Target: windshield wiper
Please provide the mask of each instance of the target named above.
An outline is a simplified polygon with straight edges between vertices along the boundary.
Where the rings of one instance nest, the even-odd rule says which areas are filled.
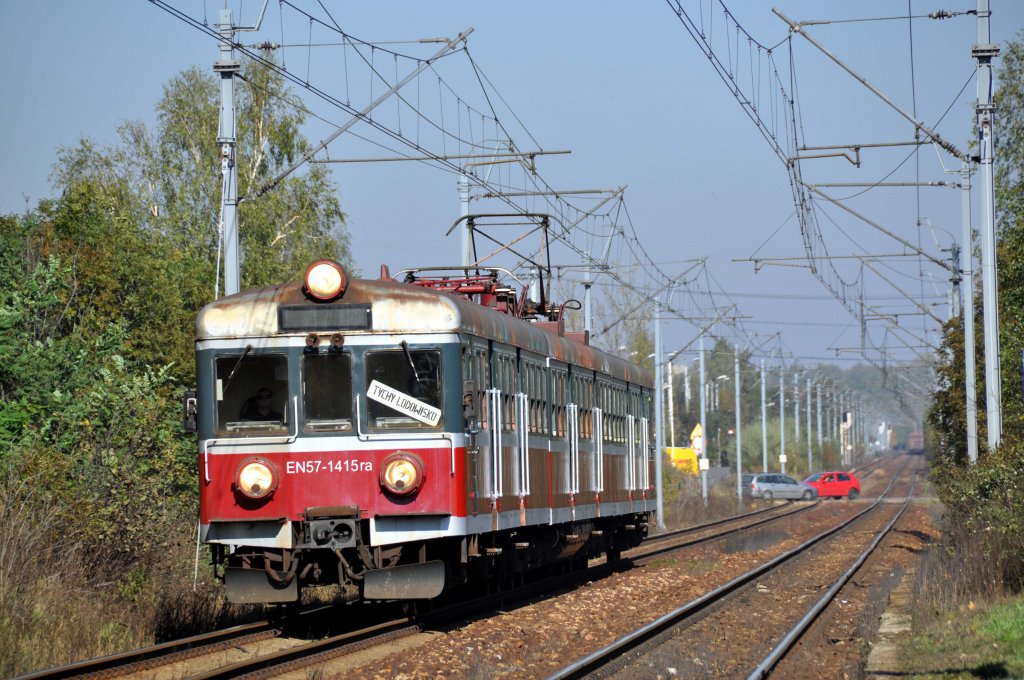
[[[409,350],[407,341],[403,340],[400,344],[404,352],[410,367],[418,384],[423,382],[413,361],[410,350]]]
[[[229,386],[240,365],[253,348],[251,344],[248,344],[245,349],[244,353],[239,358],[226,379],[223,391],[226,395]]]

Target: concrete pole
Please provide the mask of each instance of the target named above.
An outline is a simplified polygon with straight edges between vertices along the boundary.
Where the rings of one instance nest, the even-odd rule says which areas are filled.
[[[764,359],[761,359],[761,410],[762,434],[763,472],[768,473],[767,452],[767,422],[766,381],[765,364]]]
[[[812,421],[811,410],[812,406],[811,387],[811,381],[808,377],[806,380],[806,421],[807,447],[808,463],[808,473],[813,472],[812,459],[812,427],[811,425]]]
[[[224,264],[224,289],[226,296],[240,291],[239,242],[237,212],[238,200],[238,172],[236,158],[236,142],[235,111],[233,93],[233,78],[241,69],[234,53],[235,35],[231,10],[223,7],[220,11],[220,23],[217,27],[221,37],[219,46],[220,58],[214,65],[214,71],[219,73],[221,78],[221,93],[218,141],[221,157],[222,193],[221,218]]]
[[[780,430],[780,454],[779,458],[780,464],[780,469],[783,474],[785,473],[786,456],[785,439],[785,380],[784,369],[780,366],[779,384],[780,386],[779,394]]]
[[[994,83],[991,61],[999,52],[998,46],[991,44],[989,0],[977,0],[977,44],[973,46],[972,54],[977,60],[977,83],[978,93],[976,107],[978,136],[980,195],[981,266],[982,270],[986,404],[988,447],[993,450],[1000,444],[1002,433],[1001,381],[997,277],[995,221],[994,216],[994,138],[995,110],[993,97]]]
[[[672,369],[672,361],[666,362],[666,371],[668,402],[668,414],[670,437],[670,447],[674,449],[675,445],[674,414],[674,377]]]
[[[664,522],[663,501],[663,469],[664,447],[663,401],[662,356],[661,325],[661,303],[658,299],[655,304],[654,329],[655,354],[654,358],[655,388],[655,425],[656,431],[655,442],[656,496],[657,528],[663,531],[666,527]]]
[[[847,464],[846,445],[846,432],[843,427],[846,422],[847,405],[846,398],[846,390],[838,393],[838,412],[837,427],[839,435],[841,452],[841,461],[844,465]]]
[[[584,282],[584,329],[588,338],[592,333],[592,282]]]
[[[822,407],[822,387],[821,383],[816,383],[817,401],[817,441],[819,452],[823,450]]]
[[[973,251],[970,202],[970,165],[964,161],[961,168],[962,202],[962,246],[960,251],[961,287],[963,323],[965,376],[967,442],[968,460],[973,466],[978,460],[977,404],[976,369],[975,360],[976,356],[974,330],[974,288]]]
[[[835,409],[836,417],[835,425],[836,439],[839,445],[840,451],[840,464],[845,463],[845,452],[842,426],[844,409],[843,396],[843,392],[836,392],[835,397],[836,401],[836,405]]]
[[[460,215],[463,219],[463,228],[461,232],[461,241],[460,245],[462,265],[467,266],[473,263],[472,249],[471,228],[470,222],[467,218],[470,213],[470,184],[466,169],[463,168],[457,183],[459,193]],[[585,311],[585,323],[590,320]],[[585,292],[589,294],[589,286]],[[585,303],[589,301],[585,295]]]
[[[741,407],[741,395],[740,352],[738,342],[735,346],[734,365],[735,421],[736,451],[736,465],[738,506],[741,510],[743,503],[742,474]]]
[[[833,441],[832,396],[829,383],[825,383],[823,387],[824,429],[824,436],[825,442],[830,443]]]
[[[707,460],[708,434],[706,430],[706,388],[704,345],[703,332],[699,338],[699,344],[698,348],[699,354],[700,404],[700,421],[702,432],[702,443],[700,459],[702,491],[702,498],[706,507],[708,500],[708,479]]]
[[[689,377],[689,363],[683,365],[684,381],[684,411],[688,414],[690,405],[691,395]]]
[[[800,436],[800,415],[799,382],[799,376],[794,373],[793,395],[795,426],[795,436],[798,440]]]

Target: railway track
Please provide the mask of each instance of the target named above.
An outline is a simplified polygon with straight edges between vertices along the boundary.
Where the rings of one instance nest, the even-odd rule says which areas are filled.
[[[282,626],[265,621],[230,628],[119,654],[84,661],[24,676],[24,680],[49,680],[59,678],[102,678],[127,677],[173,666],[170,676],[210,680],[215,678],[250,677],[268,677],[323,663],[379,645],[385,645],[421,633],[428,628],[447,625],[453,620],[474,616],[498,606],[513,606],[555,589],[571,587],[579,582],[604,576],[617,565],[596,561],[587,571],[545,579],[530,585],[439,610],[416,620],[406,617],[393,619],[310,642],[289,644]],[[719,539],[730,534],[784,518],[807,509],[810,504],[793,509],[787,504],[780,504],[740,515],[660,534],[644,545],[628,552],[624,559],[639,561],[686,546]]]
[[[837,600],[836,596],[892,530],[911,501],[913,481],[899,506],[887,501],[898,481],[895,475],[885,493],[848,519],[766,562],[551,674],[551,679],[594,677],[634,678],[655,676],[654,669],[673,667],[681,677],[701,676],[763,678],[781,663],[826,608]],[[692,646],[688,647],[688,626],[698,626],[736,633],[733,640],[720,632],[722,643],[713,660],[703,662],[702,667],[692,668],[678,662],[694,658]],[[758,603],[765,599],[787,598],[798,604],[791,608],[792,618],[787,628],[774,621],[766,631],[764,619],[757,614],[767,608]],[[845,568],[837,575],[814,556],[826,547],[840,554]],[[804,605],[808,591],[825,591],[808,606]],[[765,656],[751,658],[752,650],[771,649]],[[784,677],[799,677],[792,668]],[[829,580],[826,584],[822,576],[827,570]]]
[[[819,508],[837,508],[848,512],[851,503],[798,503],[778,505],[697,526],[653,536],[641,546],[626,553],[622,561],[611,564],[599,562],[582,571],[545,578],[522,587],[431,611],[415,618],[397,617],[353,630],[325,636],[312,642],[287,636],[282,627],[262,622],[127,653],[79,663],[26,676],[34,678],[139,676],[154,677],[152,670],[162,666],[161,675],[178,678],[271,677],[310,667],[336,667],[340,660],[362,651],[361,660],[385,657],[399,642],[431,630],[450,630],[471,620],[492,615],[495,611],[510,612],[534,602],[579,588],[581,584],[598,582],[613,573],[650,562],[675,551],[729,539],[743,541],[743,533],[771,527],[773,523],[791,524],[793,516]],[[340,609],[348,617],[353,607]]]

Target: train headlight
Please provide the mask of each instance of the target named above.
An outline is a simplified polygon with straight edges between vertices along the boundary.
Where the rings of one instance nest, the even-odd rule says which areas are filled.
[[[384,459],[381,467],[380,482],[385,491],[398,496],[407,496],[418,490],[423,484],[425,477],[425,469],[422,460],[414,454],[406,452],[395,452]]]
[[[305,273],[304,280],[305,292],[312,298],[322,301],[329,301],[343,295],[348,285],[348,280],[344,270],[340,264],[332,260],[326,259],[321,259],[309,265]]]
[[[266,498],[273,494],[276,489],[279,477],[275,466],[268,460],[261,458],[250,458],[245,460],[239,465],[235,477],[235,489],[240,493],[248,498],[257,500]]]

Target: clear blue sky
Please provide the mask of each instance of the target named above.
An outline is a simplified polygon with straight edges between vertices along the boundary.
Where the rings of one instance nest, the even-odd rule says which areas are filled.
[[[742,314],[744,329],[763,339],[780,332],[783,351],[806,364],[860,344],[860,326],[803,266],[755,266],[734,260],[754,257],[797,258],[804,253],[786,171],[666,2],[423,2],[419,1],[323,2],[346,33],[374,43],[454,35],[471,26],[470,55],[529,133],[515,125],[519,147],[571,150],[571,154],[538,158],[538,172],[557,190],[626,186],[627,229],[634,229],[645,251],[666,273],[677,275],[691,258],[706,258],[712,286]],[[52,193],[48,177],[57,149],[87,137],[101,144],[115,143],[117,125],[127,120],[153,121],[153,109],[168,79],[189,65],[210,68],[218,53],[215,41],[152,4],[133,0],[7,2],[0,3],[0,53],[5,104],[0,110],[0,212],[21,212]],[[975,90],[970,52],[977,31],[974,17],[913,21],[913,74],[908,20],[817,25],[809,31],[842,59],[928,125],[942,119],[937,131],[962,149],[968,147]],[[384,262],[392,268],[457,263],[458,240],[443,236],[460,212],[455,175],[414,162],[333,166],[334,178],[347,214],[356,264],[369,276]],[[807,145],[866,144],[912,140],[912,127],[805,41],[794,38],[801,132]],[[961,231],[959,193],[948,189],[878,189],[849,204],[937,257]],[[287,48],[286,66],[360,108],[381,90],[370,90],[356,63],[344,63],[326,49]],[[906,1],[776,0],[780,11],[794,20],[879,18],[908,14]],[[860,169],[836,158],[804,162],[804,180],[814,182],[877,182],[898,166],[908,150],[863,150]],[[903,247],[833,207],[821,218],[829,254],[901,252]],[[933,265],[909,258],[889,261],[885,276],[929,304],[949,290],[946,277]],[[786,39],[787,28],[766,3],[726,2],[745,29],[766,46]],[[944,180],[942,165],[954,170],[959,163],[925,146],[888,181]],[[991,0],[993,41],[1002,42],[1024,29],[1024,1]],[[271,3],[262,33],[242,41],[306,42],[310,28],[292,20],[282,32],[278,3]],[[874,307],[900,313],[914,311],[895,289],[873,276],[865,291]],[[331,158],[392,155],[346,136],[330,145]],[[677,350],[696,336],[695,322],[666,322],[665,351]],[[973,0],[911,1],[914,16],[945,9],[961,12],[974,9]],[[215,19],[220,2],[179,0],[168,3],[194,18]],[[475,78],[464,68],[444,75],[477,106],[482,99]],[[335,125],[348,117],[295,90]],[[385,47],[423,57],[439,46],[392,44]],[[709,1],[691,0],[682,5],[710,22]],[[258,2],[234,0],[230,6],[252,21]],[[439,97],[436,79],[422,78],[418,97]],[[314,120],[305,133],[314,141],[329,133],[329,127]],[[396,62],[382,53],[376,66],[393,76]],[[908,315],[904,322],[923,335],[926,323]],[[318,3],[295,3],[323,17]],[[883,327],[874,325],[873,341],[885,341]],[[620,248],[616,262],[631,261],[629,250]],[[789,53],[783,44],[774,52],[785,64]],[[681,298],[672,303],[685,313],[694,313]],[[828,189],[840,197],[860,190]],[[937,229],[917,229],[918,217]],[[844,367],[856,355],[839,353]]]

